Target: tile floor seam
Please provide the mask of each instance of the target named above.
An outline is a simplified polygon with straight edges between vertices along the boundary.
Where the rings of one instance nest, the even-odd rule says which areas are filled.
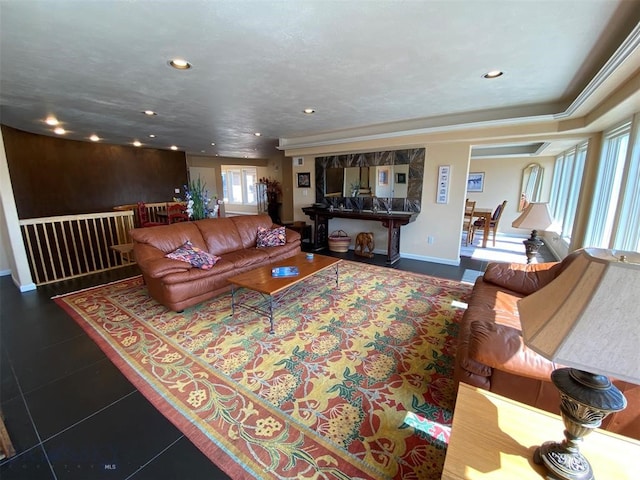
[[[17,389],[18,389],[22,402],[23,403],[30,422],[33,428],[38,441],[37,445],[34,448],[38,446],[42,449],[43,454],[49,467],[54,479],[57,479],[53,466],[45,449],[44,448],[42,439],[39,431],[32,416],[31,411],[25,397],[23,390],[21,386],[20,381],[14,369],[14,365],[12,359],[8,358],[9,365],[15,380]]]
[[[39,390],[44,387],[48,386],[56,382],[75,374],[92,367],[104,361],[111,362],[105,355],[105,357],[88,364],[82,366],[81,368],[75,369],[64,375],[57,377],[39,385],[36,387],[24,392],[26,396]]]
[[[185,437],[184,435],[180,435],[179,437],[164,448],[135,471],[123,480],[129,480],[131,479],[146,467],[166,452],[174,445]]]
[[[109,404],[104,406],[85,417],[64,428],[46,439],[42,441],[43,446],[48,442],[71,429],[83,422],[95,416],[132,395],[140,392],[136,389],[126,394],[114,401]]]

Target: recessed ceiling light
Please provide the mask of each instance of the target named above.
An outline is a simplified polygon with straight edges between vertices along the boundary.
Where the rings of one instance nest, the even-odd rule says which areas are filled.
[[[55,126],[58,125],[59,122],[56,117],[50,116],[45,120],[45,123],[51,126]]]
[[[254,135],[260,137],[261,135],[261,133],[259,132],[255,132]]]
[[[183,59],[177,58],[176,58],[169,61],[168,64],[174,68],[180,70],[186,70],[191,68],[192,66],[189,62]]]
[[[65,129],[61,127],[57,127],[56,129],[55,127],[54,133],[58,134],[59,135],[64,135],[66,133]]]
[[[149,136],[148,134],[149,138],[156,138],[156,135],[154,134],[149,134]]]
[[[214,146],[216,145],[215,142],[210,142],[212,143],[209,145]]]
[[[148,116],[153,116],[157,115],[157,113],[151,110],[146,110],[141,113],[143,113]]]
[[[493,70],[488,72],[483,75],[483,78],[490,79],[497,78],[503,75],[504,73],[503,71],[497,70]]]
[[[315,110],[312,108],[305,108],[303,111],[303,113],[307,114],[311,114],[315,113]]]
[[[178,150],[178,147],[176,145],[172,145],[170,148],[171,150],[176,151]]]
[[[135,147],[139,147],[143,145],[142,144],[140,141],[136,140],[133,143],[133,144]]]
[[[94,134],[89,137],[91,141],[96,142],[100,141],[100,137],[98,135]]]

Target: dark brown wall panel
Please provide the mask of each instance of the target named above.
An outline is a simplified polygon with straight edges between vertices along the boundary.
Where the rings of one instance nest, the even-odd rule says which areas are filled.
[[[172,200],[175,188],[180,188],[187,183],[187,167],[184,153],[180,152],[121,146],[68,140],[29,133],[2,125],[2,130],[10,175],[16,202],[19,219],[108,211],[115,206],[143,201],[151,203]]]

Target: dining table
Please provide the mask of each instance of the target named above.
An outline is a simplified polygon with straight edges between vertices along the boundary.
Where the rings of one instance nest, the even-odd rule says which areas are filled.
[[[489,235],[490,229],[490,223],[492,219],[493,210],[489,208],[476,208],[472,214],[479,219],[484,219],[483,226],[483,233],[482,248],[487,248],[487,240]]]

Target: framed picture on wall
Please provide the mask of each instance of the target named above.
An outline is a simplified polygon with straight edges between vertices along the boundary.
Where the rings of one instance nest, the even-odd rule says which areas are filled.
[[[300,188],[310,188],[310,172],[305,172],[303,173],[298,173],[297,176],[297,187]]]
[[[450,165],[440,165],[438,169],[438,181],[436,203],[441,204],[447,204],[448,202],[449,181],[451,168]]]
[[[406,173],[396,173],[396,183],[399,184],[406,184]]]
[[[484,180],[485,172],[474,172],[468,174],[467,192],[483,192],[484,186]]]

